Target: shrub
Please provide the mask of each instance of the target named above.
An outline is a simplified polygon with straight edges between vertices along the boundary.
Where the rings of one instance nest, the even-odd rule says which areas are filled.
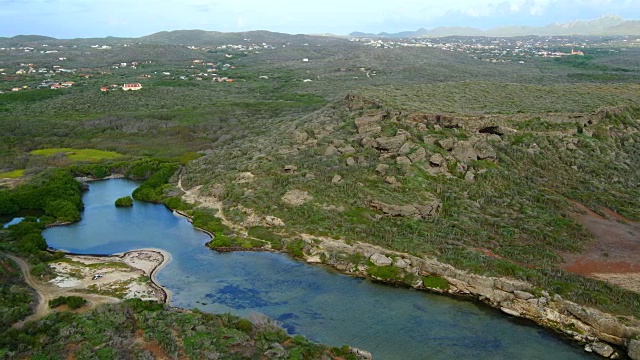
[[[129,207],[133,206],[133,200],[130,196],[126,196],[120,198],[115,201],[115,206],[118,207]]]
[[[53,299],[49,301],[49,307],[54,308],[58,307],[62,305],[67,305],[71,309],[77,309],[81,307],[88,302],[83,298],[78,296],[60,296],[60,297]]]
[[[368,273],[372,276],[380,279],[398,281],[402,279],[402,271],[398,268],[394,266],[377,266],[373,265],[368,268]]]
[[[439,276],[434,275],[430,275],[430,276],[423,277],[423,283],[425,287],[434,289],[438,289],[446,291],[450,289],[450,284],[443,278]]]

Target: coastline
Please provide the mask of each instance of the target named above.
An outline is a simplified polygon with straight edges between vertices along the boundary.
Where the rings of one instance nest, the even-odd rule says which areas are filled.
[[[145,277],[149,278],[151,288],[153,288],[157,294],[157,300],[164,304],[170,304],[172,296],[171,291],[159,283],[157,279],[157,273],[169,263],[172,259],[171,254],[164,250],[155,248],[143,248],[131,250],[123,253],[118,253],[109,255],[101,254],[80,254],[62,251],[66,257],[72,260],[83,261],[99,260],[96,262],[107,262],[115,260],[125,264],[133,269],[142,273]]]

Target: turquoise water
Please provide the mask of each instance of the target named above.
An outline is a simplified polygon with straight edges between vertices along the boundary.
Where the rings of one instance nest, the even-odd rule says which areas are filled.
[[[395,288],[343,275],[321,266],[311,266],[291,259],[284,255],[268,253],[217,253],[202,246],[210,239],[204,234],[195,230],[187,220],[176,215],[161,205],[135,202],[133,208],[116,208],[113,203],[117,198],[131,194],[137,183],[124,179],[90,182],[90,190],[84,194],[85,208],[82,221],[71,225],[47,229],[44,234],[49,246],[77,253],[110,254],[145,247],[161,248],[171,253],[173,259],[158,275],[158,281],[173,292],[172,305],[217,313],[228,312],[243,316],[259,313],[278,320],[290,333],[302,334],[313,340],[336,346],[347,344],[371,351],[376,359],[577,359],[595,358],[573,343],[567,342],[550,332],[520,320],[511,318],[484,305],[408,289]]]

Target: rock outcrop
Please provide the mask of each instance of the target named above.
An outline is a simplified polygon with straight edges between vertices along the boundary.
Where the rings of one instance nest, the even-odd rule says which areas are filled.
[[[370,204],[372,208],[382,212],[387,216],[400,217],[410,217],[427,219],[436,216],[442,204],[438,201],[434,201],[428,204],[422,205],[391,205],[375,201]]]

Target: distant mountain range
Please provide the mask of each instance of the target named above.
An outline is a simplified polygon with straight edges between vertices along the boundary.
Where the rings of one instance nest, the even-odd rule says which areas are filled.
[[[247,43],[256,44],[266,43],[270,45],[302,44],[309,43],[322,43],[348,40],[334,36],[305,35],[301,34],[295,35],[265,31],[233,32],[226,33],[222,32],[198,30],[177,30],[175,31],[164,31],[137,38],[121,38],[117,37],[95,38],[61,39],[37,35],[19,35],[12,37],[0,37],[0,46],[26,46],[40,44],[56,44],[63,45],[76,44],[92,45],[96,44],[103,45],[134,43],[166,45],[218,46],[222,45]]]
[[[579,20],[568,23],[561,24],[557,23],[541,27],[517,26],[512,26],[502,27],[486,30],[469,27],[439,27],[431,29],[421,28],[415,31],[408,31],[396,33],[384,33],[374,34],[370,33],[354,32],[349,35],[353,37],[396,38],[428,37],[469,36],[509,37],[535,35],[542,36],[552,36],[579,35],[586,36],[591,35],[596,36],[619,35],[640,35],[640,21],[636,20],[627,20],[615,15],[608,15],[592,20]]]

